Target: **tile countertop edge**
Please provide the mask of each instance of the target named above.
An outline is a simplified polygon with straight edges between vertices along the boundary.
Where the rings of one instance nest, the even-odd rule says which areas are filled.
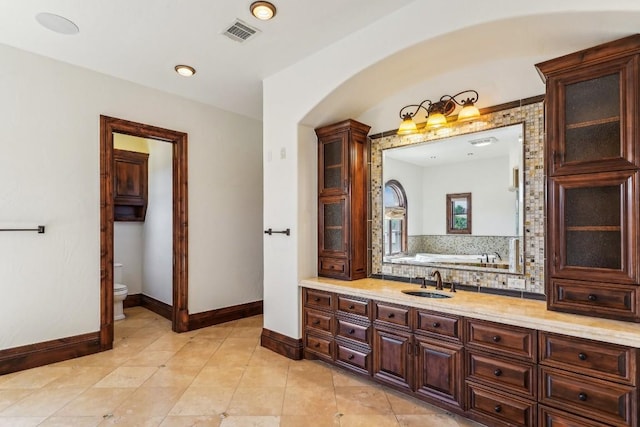
[[[324,278],[309,278],[300,281],[299,286],[308,288],[352,295],[375,300],[425,309],[477,319],[507,324],[615,344],[640,348],[640,324],[564,313],[546,310],[546,302],[505,296],[493,295],[464,291],[457,291],[452,298],[442,299],[429,299],[402,294],[401,289],[420,289],[414,284],[369,278],[349,282]],[[448,290],[438,292],[448,293]],[[430,286],[429,291],[434,291]]]

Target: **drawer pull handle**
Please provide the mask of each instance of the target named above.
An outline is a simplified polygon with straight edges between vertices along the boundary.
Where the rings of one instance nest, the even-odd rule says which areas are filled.
[[[582,392],[578,394],[578,399],[581,401],[586,401],[588,397],[586,393]]]
[[[349,305],[348,309],[349,308],[351,310],[355,309],[355,306],[353,305]]]
[[[440,323],[438,322],[433,322],[432,326],[435,328],[438,328],[440,325]]]
[[[320,346],[320,343],[316,343],[314,347],[317,348],[321,347]]]
[[[393,313],[389,313],[387,317],[390,318],[394,318],[395,316],[395,314]]]
[[[494,411],[497,413],[498,413],[502,412],[502,408],[501,405],[497,405],[494,407]]]
[[[351,329],[347,332],[350,334],[354,334],[355,333],[355,329]]]
[[[497,335],[496,335],[492,337],[492,340],[497,343],[498,342],[501,340],[501,337]]]
[[[353,360],[355,356],[352,354],[351,353],[348,357],[348,360]]]
[[[591,301],[596,301],[597,299],[597,295],[593,294],[589,294],[588,296],[588,300]]]
[[[314,300],[316,302],[320,302],[320,298],[319,297],[315,297]]]
[[[583,361],[587,359],[587,355],[584,353],[579,353],[578,356],[579,359]]]
[[[320,320],[315,320],[313,323],[313,325],[318,325],[320,324]]]
[[[502,374],[501,368],[500,370],[499,368],[494,370],[494,375],[497,377],[501,376]]]

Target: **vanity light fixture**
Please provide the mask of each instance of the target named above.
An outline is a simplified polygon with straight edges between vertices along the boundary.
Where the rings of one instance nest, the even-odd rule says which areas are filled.
[[[489,137],[471,140],[468,141],[470,144],[476,147],[481,147],[490,145],[498,141],[499,140],[495,137],[491,136]]]
[[[452,115],[458,105],[462,107],[458,115],[458,121],[462,122],[471,121],[480,116],[480,112],[475,105],[479,97],[478,92],[474,90],[466,90],[454,95],[444,95],[436,102],[427,99],[418,104],[412,104],[405,106],[400,110],[399,115],[402,120],[397,132],[398,135],[409,135],[417,132],[417,126],[413,119],[419,111],[421,109],[425,110],[427,119],[426,128],[438,128],[447,124],[447,116]]]
[[[180,75],[184,77],[189,77],[193,76],[196,72],[195,68],[192,67],[187,65],[176,65],[174,68],[176,72]]]
[[[250,5],[250,10],[253,16],[260,20],[266,21],[272,19],[276,14],[276,7],[272,3],[265,1],[256,1]]]

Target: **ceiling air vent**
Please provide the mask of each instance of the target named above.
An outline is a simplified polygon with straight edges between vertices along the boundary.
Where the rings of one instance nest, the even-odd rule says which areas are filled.
[[[238,19],[231,26],[227,28],[223,34],[233,40],[241,43],[256,35],[261,31],[254,27],[253,27]]]

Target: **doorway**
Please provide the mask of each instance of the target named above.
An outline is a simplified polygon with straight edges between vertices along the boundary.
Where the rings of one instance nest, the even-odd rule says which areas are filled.
[[[173,172],[173,281],[172,329],[176,332],[184,332],[188,330],[188,295],[187,252],[188,248],[187,209],[187,134],[185,133],[101,115],[100,120],[100,185],[101,203],[100,224],[101,276],[100,305],[101,309],[100,326],[100,342],[102,351],[112,348],[114,336],[113,288],[114,238],[114,204],[113,200],[114,168],[114,152],[113,141],[115,133],[162,141],[173,144],[172,166]]]

